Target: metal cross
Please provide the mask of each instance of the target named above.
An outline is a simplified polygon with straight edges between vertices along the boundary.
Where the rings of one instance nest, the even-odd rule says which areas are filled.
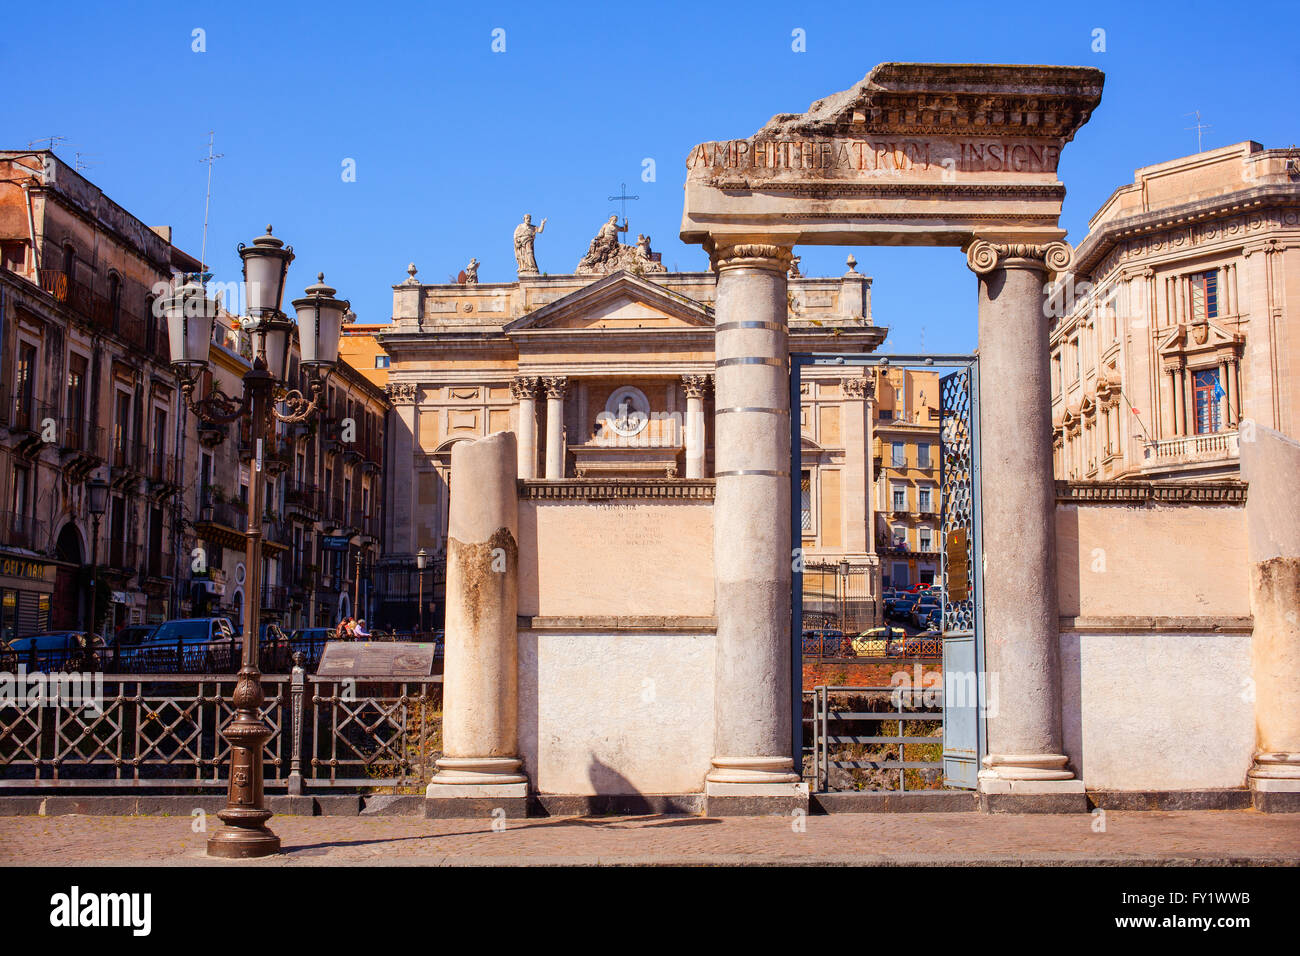
[[[639,196],[635,195],[628,195],[626,192],[626,183],[620,183],[620,195],[608,197],[608,201],[620,201],[622,206],[622,216],[625,228],[627,223],[626,208],[626,202],[639,200]]]
[[[1212,128],[1212,124],[1202,124],[1199,110],[1194,111],[1183,115],[1195,116],[1197,122],[1192,126],[1184,128],[1189,131],[1194,129],[1197,133],[1198,145],[1198,153],[1202,151],[1202,134],[1203,130]]]

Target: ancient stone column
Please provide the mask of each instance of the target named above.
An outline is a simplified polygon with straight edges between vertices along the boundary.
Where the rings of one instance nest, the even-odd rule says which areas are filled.
[[[996,685],[997,701],[988,713],[988,747],[978,785],[989,809],[1087,809],[1082,782],[1073,779],[1062,744],[1060,699],[1059,626],[1048,326],[1045,308],[1047,270],[1060,271],[1068,266],[1072,251],[1064,241],[1037,245],[992,243],[978,238],[968,247],[968,264],[979,276],[979,357],[983,540],[984,634],[990,688]]]
[[[428,816],[486,816],[499,807],[512,817],[526,814],[527,778],[522,774],[517,739],[517,624],[518,552],[517,445],[514,433],[503,432],[453,446],[451,463],[452,481],[447,548],[443,736],[443,756],[435,762],[438,769],[427,789]]]
[[[564,451],[563,447],[564,425],[564,400],[568,382],[567,377],[549,377],[541,380],[547,395],[545,478],[549,480],[564,478]]]
[[[512,393],[518,403],[518,478],[523,479],[536,479],[537,448],[536,394],[538,389],[538,379],[534,377],[517,377],[511,382]]]
[[[1252,669],[1255,691],[1257,748],[1248,778],[1259,811],[1300,812],[1300,504],[1295,495],[1295,476],[1300,473],[1300,443],[1269,428],[1257,426],[1240,443],[1241,476],[1248,484],[1246,511],[1251,584],[1250,595],[1253,620]]]
[[[714,758],[705,784],[708,813],[750,813],[807,803],[807,793],[791,757],[791,661],[790,616],[791,560],[787,270],[791,259],[791,249],[773,244],[749,243],[716,247],[711,253],[718,273],[715,330],[715,480],[714,529],[716,634]]]
[[[704,393],[709,383],[709,377],[704,375],[689,375],[682,378],[687,400],[685,431],[685,454],[686,460],[685,477],[689,479],[704,477],[704,464],[706,452],[705,423],[703,408]]]

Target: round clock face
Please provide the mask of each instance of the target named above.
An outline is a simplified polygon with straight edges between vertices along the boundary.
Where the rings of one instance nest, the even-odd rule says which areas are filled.
[[[634,436],[644,429],[649,419],[649,402],[643,392],[631,386],[626,386],[613,391],[605,407],[607,414],[606,421],[616,434],[626,437]]]

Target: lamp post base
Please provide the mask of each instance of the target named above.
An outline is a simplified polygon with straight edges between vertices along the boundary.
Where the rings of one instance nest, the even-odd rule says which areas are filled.
[[[273,855],[279,852],[281,847],[280,838],[265,827],[249,828],[222,826],[210,838],[207,844],[207,855],[211,857],[230,859],[241,859],[258,858]]]

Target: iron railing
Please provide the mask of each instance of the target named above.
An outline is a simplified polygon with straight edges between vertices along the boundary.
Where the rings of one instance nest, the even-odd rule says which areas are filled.
[[[230,701],[237,679],[231,675],[197,679],[183,675],[93,675],[94,680],[63,684],[57,700],[23,699],[0,709],[0,789],[65,788],[171,788],[224,789],[231,748],[219,732],[235,715]],[[261,677],[265,701],[260,712],[271,733],[265,745],[265,787],[294,793],[330,788],[413,788],[428,782],[441,747],[441,676],[393,681],[322,678],[308,675],[297,665],[290,674]]]
[[[849,771],[851,776],[871,776],[857,772],[886,771],[868,780],[854,780],[854,788],[908,791],[908,771],[914,771],[912,789],[934,789],[930,786],[915,786],[943,779],[942,747],[943,693],[941,683],[933,687],[838,686],[818,685],[813,692],[813,774],[818,792],[827,792],[840,781],[832,780],[831,769]],[[907,725],[939,722],[940,733],[909,734]],[[916,748],[937,750],[939,759],[917,759]],[[881,733],[881,724],[894,724],[894,733]],[[863,724],[869,725],[873,733],[854,733]],[[896,771],[896,786],[882,786],[892,782]],[[858,705],[869,709],[850,709]],[[913,759],[908,759],[909,747]]]

